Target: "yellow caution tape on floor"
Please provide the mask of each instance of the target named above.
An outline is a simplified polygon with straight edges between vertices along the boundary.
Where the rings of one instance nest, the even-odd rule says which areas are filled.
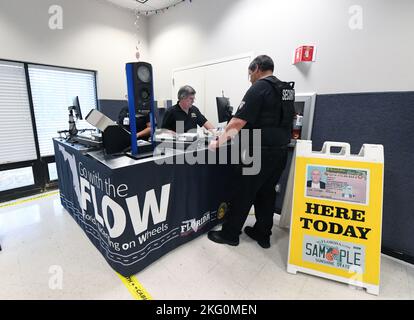
[[[59,191],[54,191],[56,192],[52,192],[43,194],[29,198],[15,201],[6,203],[2,205],[0,205],[0,209],[2,208],[14,206],[29,202],[45,198],[57,195],[59,194]]]
[[[117,274],[121,280],[135,299],[138,300],[154,300],[151,296],[137,279],[135,276],[127,277],[122,276],[121,274],[117,273]]]

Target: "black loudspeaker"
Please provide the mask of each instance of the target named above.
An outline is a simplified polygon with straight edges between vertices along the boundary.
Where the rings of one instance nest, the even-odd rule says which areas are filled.
[[[152,65],[148,63],[144,62],[138,62],[134,63],[128,63],[127,68],[128,94],[130,96],[132,90],[135,109],[136,112],[140,111],[146,113],[151,111],[151,107],[154,100],[153,93],[153,72]]]

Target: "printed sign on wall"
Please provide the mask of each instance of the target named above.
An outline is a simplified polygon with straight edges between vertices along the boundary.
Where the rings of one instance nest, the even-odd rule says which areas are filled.
[[[338,143],[325,143],[322,152],[312,152],[312,141],[299,141],[296,146],[295,168],[292,205],[290,243],[288,263],[288,272],[295,273],[299,271],[366,288],[369,293],[379,294],[380,259],[382,215],[383,176],[383,147],[379,145],[364,145],[359,155],[350,155],[350,144]],[[331,147],[343,147],[340,154],[330,153]]]

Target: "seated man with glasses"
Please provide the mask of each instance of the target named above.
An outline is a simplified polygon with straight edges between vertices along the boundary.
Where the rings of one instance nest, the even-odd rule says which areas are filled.
[[[196,126],[203,127],[208,130],[213,130],[214,126],[207,120],[197,107],[193,105],[195,98],[196,91],[190,86],[186,85],[181,88],[178,93],[178,103],[166,111],[163,121],[162,125],[162,129],[166,129],[178,133],[185,133],[190,131],[194,131],[198,128]],[[178,130],[181,131],[179,125],[177,125],[177,122],[183,122],[184,126],[183,127],[184,132],[177,132]]]

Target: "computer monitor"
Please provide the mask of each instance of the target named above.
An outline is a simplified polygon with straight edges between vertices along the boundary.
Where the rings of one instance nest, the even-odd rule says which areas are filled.
[[[77,119],[82,120],[83,120],[82,114],[79,101],[79,97],[77,96],[73,98],[73,106],[75,111],[76,117]]]
[[[230,99],[225,97],[217,97],[216,99],[217,105],[218,117],[219,123],[227,122],[231,120],[233,108],[230,105]]]

